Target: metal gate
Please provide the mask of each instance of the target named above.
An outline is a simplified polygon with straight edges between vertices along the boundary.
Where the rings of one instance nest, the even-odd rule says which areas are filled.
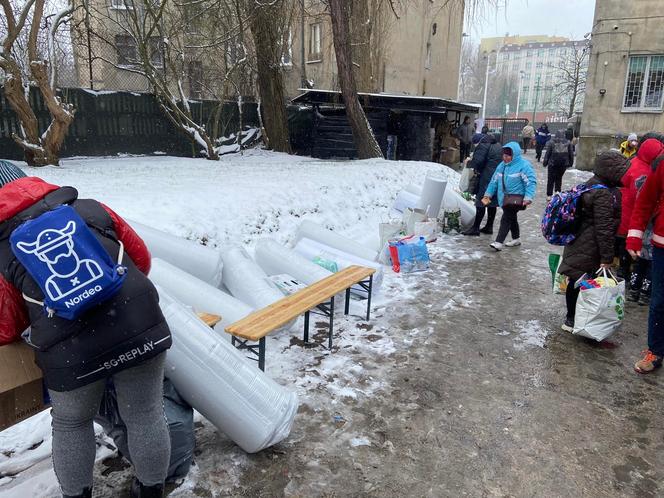
[[[527,125],[528,119],[502,118],[487,118],[485,121],[485,125],[489,127],[489,131],[496,136],[499,143],[503,144],[514,141],[521,143],[521,136],[523,127]]]

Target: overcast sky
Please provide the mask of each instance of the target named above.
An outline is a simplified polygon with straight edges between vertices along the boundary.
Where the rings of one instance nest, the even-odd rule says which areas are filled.
[[[483,20],[473,22],[465,27],[465,31],[477,42],[484,37],[504,36],[506,32],[512,35],[551,35],[571,37],[575,39],[580,39],[591,30],[593,20],[595,0],[499,0],[503,6],[497,10],[487,8]]]

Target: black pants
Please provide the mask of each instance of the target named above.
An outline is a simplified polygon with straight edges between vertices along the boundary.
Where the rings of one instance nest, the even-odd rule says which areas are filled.
[[[575,312],[576,306],[580,291],[580,288],[575,288],[575,282],[570,279],[567,286],[566,295],[567,318],[573,321],[575,316]]]
[[[465,143],[461,142],[460,145],[460,162],[462,162],[470,155],[471,143]]]
[[[522,209],[513,207],[504,207],[496,242],[503,243],[511,230],[512,239],[516,239],[520,238],[520,228],[518,222],[518,212]]]
[[[633,270],[629,278],[629,287],[631,291],[639,291],[648,296],[650,295],[650,282],[652,282],[652,261],[640,257],[633,265]],[[648,281],[648,284],[644,286],[644,280]]]
[[[547,197],[552,196],[553,192],[560,192],[562,188],[562,181],[566,168],[549,165],[547,175],[547,184],[546,193]]]
[[[485,226],[491,228],[493,227],[494,222],[497,212],[497,207],[485,207],[476,207],[476,215],[473,226],[474,229],[479,229],[486,212],[488,211],[488,215],[487,222]]]
[[[625,237],[616,236],[614,240],[615,241],[614,246],[616,256],[619,260],[618,272],[618,276],[625,279],[629,279],[632,269],[633,261],[626,248],[626,241]]]
[[[523,152],[526,153],[529,147],[531,142],[531,138],[529,137],[524,137],[523,136],[522,141]]]
[[[544,148],[545,145],[538,142],[536,142],[536,159],[539,161],[541,158],[542,152]]]

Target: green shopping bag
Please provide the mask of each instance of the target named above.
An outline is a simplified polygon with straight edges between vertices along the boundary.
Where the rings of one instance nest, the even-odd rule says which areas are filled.
[[[549,266],[552,278],[552,288],[554,294],[565,294],[567,289],[568,281],[567,277],[557,272],[562,261],[562,256],[558,254],[551,253],[548,258]]]

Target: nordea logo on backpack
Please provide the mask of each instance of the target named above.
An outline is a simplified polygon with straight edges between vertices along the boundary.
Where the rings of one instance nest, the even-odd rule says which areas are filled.
[[[26,301],[43,305],[50,316],[56,315],[68,319],[74,319],[89,308],[106,300],[118,292],[126,276],[126,267],[122,266],[123,248],[121,242],[117,263],[113,261],[107,252],[75,210],[70,206],[62,205],[20,225],[11,233],[10,242],[14,254],[38,285],[44,294],[44,303],[24,294]]]

